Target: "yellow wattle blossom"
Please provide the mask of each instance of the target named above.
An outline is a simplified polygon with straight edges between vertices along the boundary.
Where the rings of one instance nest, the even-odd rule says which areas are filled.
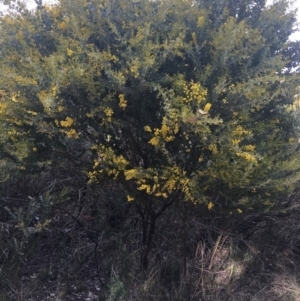
[[[245,158],[244,159],[246,160],[254,163],[257,164],[257,159],[252,155],[246,152],[239,152],[235,154],[239,157]]]
[[[173,141],[175,138],[174,136],[167,136],[169,137],[165,137],[164,140],[167,142]]]
[[[139,70],[141,65],[141,61],[140,63],[139,59],[135,58],[132,63],[132,64],[129,68],[130,72],[132,73],[135,78],[136,78],[140,75]]]
[[[51,7],[50,12],[55,18],[59,17],[61,13],[61,8],[57,6],[53,7]],[[48,7],[47,5],[46,7]],[[48,12],[48,9],[47,10]]]
[[[134,200],[134,197],[132,197],[129,195],[127,195],[127,201],[130,202]]]
[[[153,137],[148,143],[154,146],[157,146],[159,143],[159,139],[157,137]]]
[[[51,88],[51,94],[54,96],[56,96],[57,92],[57,86],[53,85]]]
[[[209,150],[214,154],[216,154],[218,152],[216,144],[210,144],[208,147]]]
[[[112,61],[116,63],[117,61],[118,63],[118,59],[115,55],[111,54],[112,53],[108,50],[109,51],[104,51],[101,53],[105,61]]]
[[[125,178],[127,181],[133,179],[134,177],[135,179],[138,173],[138,170],[136,169],[132,169],[124,171],[124,174]]]
[[[168,196],[168,194],[164,192],[162,193],[163,192],[159,192],[154,195],[157,197],[162,197],[167,198]]]
[[[176,122],[174,125],[173,130],[174,134],[177,134],[179,130],[179,124]]]
[[[37,81],[35,79],[26,77],[19,76],[15,76],[15,78],[14,78],[18,84],[26,86],[27,85],[37,85]]]
[[[69,138],[78,139],[79,137],[79,136],[75,129],[71,129],[68,131],[61,131],[64,132],[67,136]]]
[[[152,128],[151,130],[150,126],[146,125],[148,126],[144,126],[144,130],[147,132],[152,132]]]
[[[128,165],[128,162],[122,155],[118,156],[114,155],[112,158],[112,162],[119,167]]]
[[[120,94],[119,97],[120,101],[119,102],[119,107],[123,109],[125,109],[127,106],[127,102],[124,97],[124,94]]]
[[[13,119],[10,119],[10,123],[11,122],[19,126],[22,126],[23,124],[24,123],[20,120],[15,118],[11,118]]]
[[[177,184],[175,179],[174,178],[170,178],[172,179],[169,179],[166,183],[163,188],[164,190],[166,189],[170,194],[174,189],[175,191],[176,185]]]
[[[143,184],[136,189],[141,190],[145,190],[149,195],[151,193],[151,189],[150,185],[144,184]]]
[[[290,144],[294,143],[295,139],[296,138],[289,138],[289,142]]]
[[[93,167],[94,169],[98,167],[100,165],[100,161],[98,160],[94,160],[94,164]]]
[[[52,94],[47,92],[48,91],[43,90],[38,93],[37,92],[37,96],[43,105],[46,110],[47,110],[51,109],[54,105],[54,98]]]
[[[185,84],[183,86],[183,92],[185,93],[185,97],[182,98],[183,101],[188,103],[194,100],[198,103],[198,104],[206,99],[207,94],[207,90],[203,89],[200,83],[194,83],[192,80],[191,83],[189,85]]]
[[[60,125],[63,127],[68,127],[72,126],[75,122],[74,119],[73,119],[70,117],[66,117],[66,120],[64,121],[60,121]]]
[[[11,98],[11,99],[13,102],[17,102],[18,101],[17,98],[18,95],[17,94],[13,94]]]
[[[112,116],[114,112],[113,111],[110,107],[106,107],[104,110],[104,112],[107,118],[106,120],[109,122],[113,121],[112,120]]]
[[[203,26],[204,22],[205,24],[205,20],[204,16],[199,16],[197,22],[197,26],[198,28]]]
[[[167,125],[163,124],[161,129],[161,133],[164,138],[166,137],[169,131],[169,127]]]
[[[255,146],[253,145],[245,145],[243,148],[243,150],[247,152],[251,152],[255,150]]]
[[[155,137],[152,138],[148,143],[152,144],[153,146],[157,146],[159,143],[159,137],[163,138],[164,141],[167,142],[173,141],[176,138],[171,134],[175,134],[178,132],[179,128],[177,122],[172,130],[169,126],[164,123],[161,128],[161,129],[156,128],[154,129],[154,133]],[[152,132],[151,128],[149,126],[145,126],[144,129],[144,130],[148,132]]]
[[[197,37],[195,32],[193,32],[192,35],[192,39],[195,45],[199,44],[197,42]]]
[[[67,50],[67,54],[70,58],[73,54],[73,51],[72,50],[68,48]]]
[[[65,30],[67,27],[67,23],[64,21],[61,22],[57,24],[59,25],[57,25],[60,30]]]
[[[39,113],[29,110],[28,110],[27,113],[32,114],[30,115],[37,116],[38,114]]]
[[[6,110],[7,106],[6,104],[2,103],[0,103],[0,113],[2,113]]]
[[[209,103],[207,103],[204,108],[203,110],[206,112],[210,112],[208,111],[210,110],[212,105]]]
[[[61,106],[58,106],[57,110],[58,112],[62,112],[64,109],[64,107],[60,105]]]
[[[210,201],[207,205],[208,210],[211,210],[213,208],[214,204],[211,202]]]
[[[239,139],[233,139],[231,140],[233,145],[237,145],[242,141]]]
[[[245,130],[242,126],[238,125],[233,131],[232,134],[235,136],[248,135],[252,134],[252,132],[248,130]]]

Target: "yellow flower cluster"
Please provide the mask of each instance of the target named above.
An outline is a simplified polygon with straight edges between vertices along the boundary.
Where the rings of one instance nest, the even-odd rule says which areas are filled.
[[[236,146],[237,145],[242,141],[239,139],[232,139],[231,142],[232,140],[232,144]]]
[[[200,83],[194,83],[192,80],[191,83],[187,85],[188,84],[184,84],[183,88],[185,95],[185,97],[181,99],[185,102],[188,103],[194,100],[195,101],[199,104],[200,103],[206,99],[207,94],[207,90],[201,87]]]
[[[255,146],[251,145],[245,145],[243,148],[243,150],[247,152],[251,152],[255,150]]]
[[[195,45],[199,44],[197,42],[197,37],[195,32],[193,32],[192,35],[192,39]]]
[[[129,69],[130,71],[134,76],[136,79],[139,75],[139,72],[140,64],[138,60],[136,58],[132,64]]]
[[[250,135],[253,133],[249,130],[245,130],[242,126],[238,125],[232,132],[232,134],[231,134],[233,138],[232,137],[231,141],[234,146],[238,146],[239,144],[244,138],[243,136]],[[247,152],[248,151],[254,151],[255,147],[256,146],[251,145],[247,145],[243,147],[243,150]]]
[[[113,110],[111,108],[107,107],[104,109],[105,116],[106,115],[108,117],[112,117],[113,113]]]
[[[214,204],[211,202],[210,201],[207,205],[208,210],[211,210],[213,208]]]
[[[7,133],[10,138],[17,136],[22,136],[23,134],[19,132],[18,132],[14,129],[11,130],[7,132]]]
[[[66,117],[66,120],[64,121],[60,121],[60,125],[63,127],[70,127],[75,123],[74,119],[73,119],[70,117]]]
[[[123,170],[124,167],[128,165],[128,162],[122,155],[118,156],[114,155],[113,157],[112,155],[112,160],[113,164],[119,167],[123,167],[121,169]]]
[[[257,159],[254,154],[251,154],[251,152],[254,152],[256,146],[249,144],[241,147],[242,151],[237,152],[236,155],[246,160],[255,164],[258,164]],[[238,125],[232,132],[233,139],[231,139],[231,141],[233,145],[238,147],[240,142],[243,140],[245,135],[252,135],[252,132],[249,130],[244,129],[242,126]]]
[[[210,110],[212,105],[209,103],[207,103],[204,108],[204,110],[203,108],[204,112],[209,112],[209,110]]]
[[[127,102],[124,97],[124,94],[120,94],[119,97],[120,101],[119,102],[119,107],[123,109],[125,109],[127,106]]]
[[[65,21],[61,21],[63,22],[58,23],[57,27],[58,25],[58,29],[62,30],[66,30],[67,26],[67,23]]]
[[[9,121],[12,123],[16,124],[14,125],[22,126],[23,124],[23,122],[19,119],[15,118],[11,118]]]
[[[37,81],[35,79],[19,76],[15,76],[15,78],[14,78],[16,82],[20,85],[26,86],[29,85],[37,85]]]
[[[46,110],[48,110],[53,106],[54,102],[54,98],[52,94],[53,93],[48,93],[47,91],[43,90],[37,94],[37,96],[43,105]]]
[[[27,113],[32,114],[30,115],[37,116],[38,114],[39,113],[29,110],[27,110]]]
[[[18,99],[17,98],[21,95],[18,93],[19,94],[13,93],[11,97],[11,100],[14,102],[18,102]]]
[[[57,5],[58,6],[50,7],[50,10],[49,10],[55,18],[59,17],[61,13],[61,8]],[[45,5],[46,8],[49,6]],[[47,10],[48,12],[48,9]]]
[[[156,197],[160,197],[167,198],[168,196],[168,194],[167,193],[162,191],[164,188],[160,189],[161,185],[157,183],[156,183],[152,185],[150,184],[141,184],[137,189],[141,191],[144,190],[147,194],[151,195],[155,195]]]
[[[295,140],[295,138],[291,137],[293,138],[289,138],[289,140],[288,140],[290,144],[293,144]]]
[[[135,180],[135,183],[138,185],[137,190],[144,191],[148,194],[153,196],[167,198],[172,192],[176,190],[180,190],[186,194],[190,193],[189,192],[189,186],[188,188],[189,181],[186,177],[184,171],[176,166],[167,168],[162,172],[159,173],[155,170],[150,168],[145,171],[139,168],[131,169],[124,171],[125,180],[129,181],[131,180]]]
[[[134,201],[134,197],[130,196],[131,195],[127,195],[127,201],[130,202]]]
[[[237,136],[247,135],[251,135],[252,133],[251,131],[247,130],[246,130],[241,126],[239,125],[233,130],[232,135]]]
[[[67,50],[67,54],[70,58],[73,54],[73,51],[72,50],[68,48]]]
[[[65,130],[60,130],[64,133],[65,133],[68,138],[78,139],[79,137],[79,136],[75,129],[71,129],[67,131]]]
[[[216,144],[210,144],[208,147],[208,148],[213,154],[217,154],[218,152],[218,150]]]
[[[138,172],[138,169],[132,169],[124,171],[124,175],[126,180],[128,181],[132,179],[137,178],[139,170]]]
[[[57,110],[58,112],[62,112],[64,109],[64,107],[62,106],[58,106]]]
[[[144,130],[147,132],[152,132],[152,128],[151,130],[150,125],[149,127],[148,125],[144,127]]]
[[[122,85],[125,84],[126,79],[123,73],[120,71],[114,72],[116,71],[112,71],[112,74],[118,83]]]
[[[154,137],[149,141],[149,145],[150,144],[154,146],[158,146],[159,144],[159,138],[158,137]]]
[[[160,137],[166,142],[174,141],[175,137],[174,135],[178,133],[179,129],[179,127],[178,123],[174,123],[172,130],[168,125],[164,124],[163,123],[161,129],[157,129],[157,127],[154,131],[154,135],[156,135],[148,142],[152,145],[155,146],[159,145]],[[145,126],[144,129],[144,130],[148,132],[152,132],[151,128],[149,126]]]
[[[110,176],[111,176],[115,179],[119,176],[120,172],[125,170],[128,164],[128,161],[121,155],[119,156],[114,153],[113,149],[109,147],[105,147],[104,145],[101,145],[97,146],[93,146],[92,148],[93,150],[97,150],[98,154],[98,160],[94,160],[94,162],[93,171],[89,172],[89,177],[91,182],[92,181],[96,180],[98,175],[105,173]],[[101,169],[100,166],[100,161],[101,163]]]
[[[56,96],[57,94],[57,86],[56,85],[52,85],[51,88],[51,95]]]
[[[197,22],[197,26],[198,28],[203,26],[205,22],[205,20],[204,16],[199,16]]]
[[[239,152],[235,154],[239,157],[245,158],[244,159],[246,160],[254,163],[257,164],[257,159],[252,155],[247,152]]]
[[[8,106],[4,103],[0,103],[0,113],[6,112],[5,111],[7,107]]]
[[[43,90],[41,91],[36,95],[40,98],[38,99],[43,99],[47,97],[48,95],[47,91]]]
[[[117,61],[118,63],[118,58],[114,55],[112,55],[110,51],[104,51],[103,50],[102,55],[105,61],[111,61],[116,63]]]

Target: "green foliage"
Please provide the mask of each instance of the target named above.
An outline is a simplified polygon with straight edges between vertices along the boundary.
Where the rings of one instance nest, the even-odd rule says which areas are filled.
[[[109,301],[114,301],[123,300],[125,295],[125,288],[123,282],[117,277],[119,276],[115,276],[113,277],[112,278],[112,282],[110,286],[110,294]]]
[[[285,67],[298,65],[286,50],[296,45],[288,42],[295,20],[294,14],[288,11],[288,2],[280,1],[266,8],[264,1],[223,1],[222,5],[209,1],[149,1],[61,0],[58,5],[41,7],[32,13],[20,7],[20,13],[2,16],[1,27],[1,124],[8,129],[0,134],[4,158],[14,158],[23,170],[39,169],[46,165],[67,169],[72,166],[88,176],[90,182],[111,179],[123,185],[128,201],[139,203],[150,202],[153,206],[161,203],[164,209],[173,202],[181,199],[203,205],[210,209],[229,213],[242,212],[247,209],[266,210],[276,203],[275,196],[290,193],[299,181],[299,168],[295,127],[296,121],[286,107],[294,102],[298,76],[285,73]]]

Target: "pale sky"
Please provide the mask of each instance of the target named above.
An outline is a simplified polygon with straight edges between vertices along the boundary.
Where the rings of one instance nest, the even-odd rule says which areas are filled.
[[[298,18],[298,22],[300,23],[300,1],[298,0],[294,0],[294,7],[299,9],[297,14]],[[300,40],[300,24],[299,27],[299,31],[293,34],[290,38],[290,40]],[[35,0],[24,0],[28,5],[28,7],[33,9],[36,5],[34,1]],[[44,0],[43,2],[45,3],[52,4],[58,2],[57,0]],[[267,0],[267,3],[271,3],[275,0]],[[0,11],[3,10],[3,6],[0,5]]]

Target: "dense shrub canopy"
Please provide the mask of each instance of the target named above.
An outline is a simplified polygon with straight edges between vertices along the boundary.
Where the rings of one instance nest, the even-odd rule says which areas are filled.
[[[21,7],[18,12],[1,17],[0,96],[2,159],[16,161],[24,172],[38,171],[46,168],[78,169],[88,176],[90,182],[100,182],[108,178],[123,185],[128,201],[139,204],[149,204],[148,209],[154,216],[176,200],[185,200],[204,205],[206,209],[231,213],[241,213],[248,209],[267,210],[274,205],[279,196],[292,192],[299,179],[299,170],[297,129],[292,107],[297,90],[297,74],[290,72],[299,66],[299,44],[287,41],[295,23],[294,13],[289,11],[287,1],[279,1],[267,8],[264,0],[217,1],[199,0],[136,0],[62,0],[55,6],[40,5],[34,13]],[[155,212],[152,206],[163,206]]]

